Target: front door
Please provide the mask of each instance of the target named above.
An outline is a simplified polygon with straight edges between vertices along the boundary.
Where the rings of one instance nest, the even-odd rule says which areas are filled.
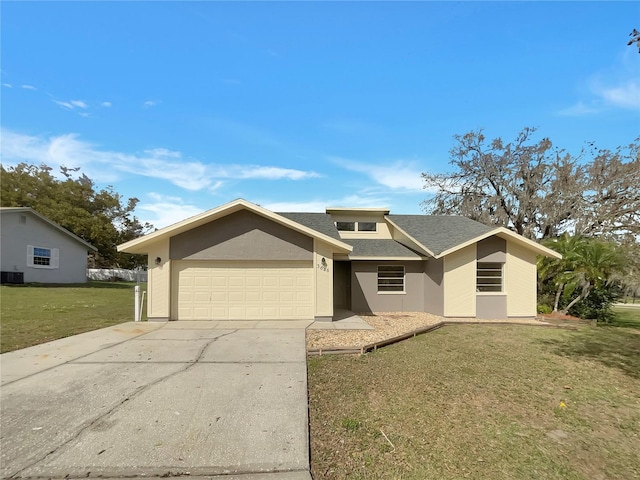
[[[351,263],[346,261],[334,261],[334,281],[333,285],[334,305],[334,309],[344,309],[349,310],[351,307]]]

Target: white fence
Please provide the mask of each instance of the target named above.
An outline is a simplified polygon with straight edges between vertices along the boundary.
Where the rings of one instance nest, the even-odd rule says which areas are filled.
[[[87,269],[87,278],[90,280],[96,280],[107,281],[115,279],[127,281],[142,282],[147,282],[148,276],[147,271],[139,270],[115,269]]]

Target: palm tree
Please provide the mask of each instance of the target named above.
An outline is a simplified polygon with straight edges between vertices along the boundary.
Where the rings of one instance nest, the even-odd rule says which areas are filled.
[[[592,289],[601,288],[611,283],[614,274],[624,272],[625,262],[618,249],[614,244],[597,239],[586,239],[578,243],[577,248],[568,255],[568,260],[573,266],[573,272],[567,272],[564,276],[566,286],[564,293],[566,298],[570,298],[576,290],[580,289],[579,295],[572,300],[560,313],[566,313],[577,303],[587,298]]]
[[[566,233],[557,238],[543,240],[542,244],[554,250],[562,255],[562,259],[556,259],[548,257],[540,257],[538,261],[538,274],[543,281],[547,280],[552,282],[556,288],[556,292],[554,301],[553,312],[558,312],[559,304],[566,283],[569,279],[568,274],[574,270],[571,254],[584,239],[579,236],[571,236]]]
[[[570,236],[566,233],[556,239],[544,241],[545,245],[563,255],[562,259],[541,258],[538,262],[539,273],[542,279],[546,279],[552,282],[556,288],[556,292],[553,311],[566,314],[574,305],[588,297],[590,292],[595,288],[601,288],[610,283],[614,274],[624,272],[625,268],[624,258],[615,244],[598,239],[590,239],[578,236]],[[572,298],[577,289],[581,292],[563,309],[559,311],[560,299],[568,300]]]

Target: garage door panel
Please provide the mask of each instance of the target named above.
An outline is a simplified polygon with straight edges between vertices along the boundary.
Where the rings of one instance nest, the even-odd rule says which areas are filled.
[[[258,291],[247,291],[245,294],[245,301],[248,303],[254,303],[261,302],[262,300],[262,292]]]
[[[211,298],[211,293],[208,291],[195,291],[193,295],[192,301],[198,303],[209,302]]]
[[[173,281],[174,297],[177,304],[174,308],[174,316],[183,320],[230,319],[307,319],[313,317],[313,270],[311,262],[250,262],[176,261]]]

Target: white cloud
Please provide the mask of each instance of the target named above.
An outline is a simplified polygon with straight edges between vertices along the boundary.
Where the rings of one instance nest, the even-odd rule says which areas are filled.
[[[602,98],[609,105],[622,108],[636,110],[640,110],[640,82],[637,80],[630,80],[614,86],[596,87],[594,88],[594,92]]]
[[[2,85],[5,87],[9,88],[13,88],[13,85],[9,83],[3,83]]]
[[[580,101],[574,105],[570,107],[561,110],[557,112],[557,115],[564,116],[582,116],[597,113],[601,110],[595,107],[587,105],[584,102]]]
[[[351,195],[339,198],[318,199],[302,201],[272,202],[268,201],[262,202],[255,202],[269,210],[277,212],[309,212],[324,213],[328,207],[374,208],[388,208],[389,200],[379,196],[370,196],[365,192],[361,192],[357,195]]]
[[[252,165],[247,166],[233,166],[229,169],[227,169],[229,175],[236,178],[249,179],[262,179],[275,180],[279,179],[300,180],[310,178],[319,177],[320,175],[314,172],[304,171],[293,169],[275,167]],[[235,169],[238,173],[232,173]]]
[[[154,107],[154,106],[158,105],[159,102],[154,100],[148,100],[143,103],[143,107],[146,108]]]
[[[572,106],[558,111],[557,115],[570,116],[581,116],[599,113],[615,108],[632,110],[636,111],[640,110],[640,81],[638,77],[638,71],[640,71],[640,57],[627,48],[609,68],[593,73],[582,83],[581,88],[587,92],[585,96]]]
[[[421,176],[421,170],[415,161],[397,160],[383,164],[373,164],[337,157],[329,157],[333,162],[346,169],[362,173],[368,176],[377,183],[393,190],[423,190],[423,182]]]
[[[141,201],[136,207],[136,213],[142,222],[148,222],[157,228],[162,228],[173,224],[195,215],[202,213],[203,210],[197,206],[185,203],[180,197],[168,196],[152,192],[147,195],[151,201]]]
[[[21,88],[29,90],[37,90],[36,87],[33,86],[28,84],[25,84],[21,85]]]
[[[112,103],[107,101],[106,101],[99,104],[103,107],[104,107],[108,108],[112,106]]]
[[[52,99],[52,102],[66,109],[70,110],[74,110],[77,108],[87,109],[88,105],[84,102],[80,100],[60,101],[61,100]],[[85,116],[87,115],[82,115]]]
[[[62,107],[67,109],[72,110],[74,109],[74,105],[69,102],[66,102],[53,99],[52,101],[56,104]]]
[[[88,117],[91,115],[87,112],[80,112],[79,115],[86,118],[87,117]]]
[[[139,154],[103,150],[88,142],[81,140],[77,134],[66,134],[47,138],[20,134],[3,128],[0,156],[3,165],[14,165],[22,161],[37,164],[45,163],[56,170],[63,165],[69,167],[80,167],[82,172],[98,182],[114,182],[124,174],[130,174],[165,180],[187,190],[194,191],[206,189],[211,191],[219,188],[224,180],[231,179],[300,180],[319,176],[315,172],[269,166],[228,164],[208,164],[198,160],[184,157],[181,152],[160,148],[147,150]]]

